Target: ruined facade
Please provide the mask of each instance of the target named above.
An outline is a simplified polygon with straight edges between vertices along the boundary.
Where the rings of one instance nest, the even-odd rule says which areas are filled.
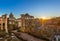
[[[0,30],[6,31],[8,34],[7,24],[8,20],[7,22],[7,15],[5,14],[6,15],[2,15],[0,18]]]
[[[25,32],[28,31],[30,26],[31,26],[33,22],[32,22],[34,18],[34,17],[30,15],[27,13],[26,14],[22,14],[21,17],[21,29],[20,27],[21,31]]]

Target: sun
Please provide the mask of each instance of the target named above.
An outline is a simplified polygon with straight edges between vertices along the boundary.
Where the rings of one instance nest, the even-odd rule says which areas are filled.
[[[44,17],[42,17],[43,20],[44,18],[44,20],[48,18]]]

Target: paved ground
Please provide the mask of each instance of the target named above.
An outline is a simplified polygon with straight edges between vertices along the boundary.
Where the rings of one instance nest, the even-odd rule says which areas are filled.
[[[14,32],[17,36],[18,34],[18,37],[20,37],[24,39],[24,40],[31,41],[45,41],[40,39],[39,39],[30,35],[26,33],[24,33],[18,32],[20,33]]]

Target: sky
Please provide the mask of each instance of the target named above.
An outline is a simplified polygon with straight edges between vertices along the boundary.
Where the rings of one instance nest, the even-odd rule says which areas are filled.
[[[35,17],[39,17],[37,18],[44,17],[51,17],[60,16],[60,0],[0,0],[0,16],[6,13],[7,14],[9,15],[11,11],[13,13],[16,18],[20,17],[21,14],[29,13],[31,15]]]

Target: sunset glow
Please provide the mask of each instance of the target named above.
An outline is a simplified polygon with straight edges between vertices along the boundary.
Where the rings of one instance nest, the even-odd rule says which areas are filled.
[[[46,17],[42,17],[42,19],[48,19]]]
[[[44,20],[49,19],[52,19],[49,17],[40,17]]]

